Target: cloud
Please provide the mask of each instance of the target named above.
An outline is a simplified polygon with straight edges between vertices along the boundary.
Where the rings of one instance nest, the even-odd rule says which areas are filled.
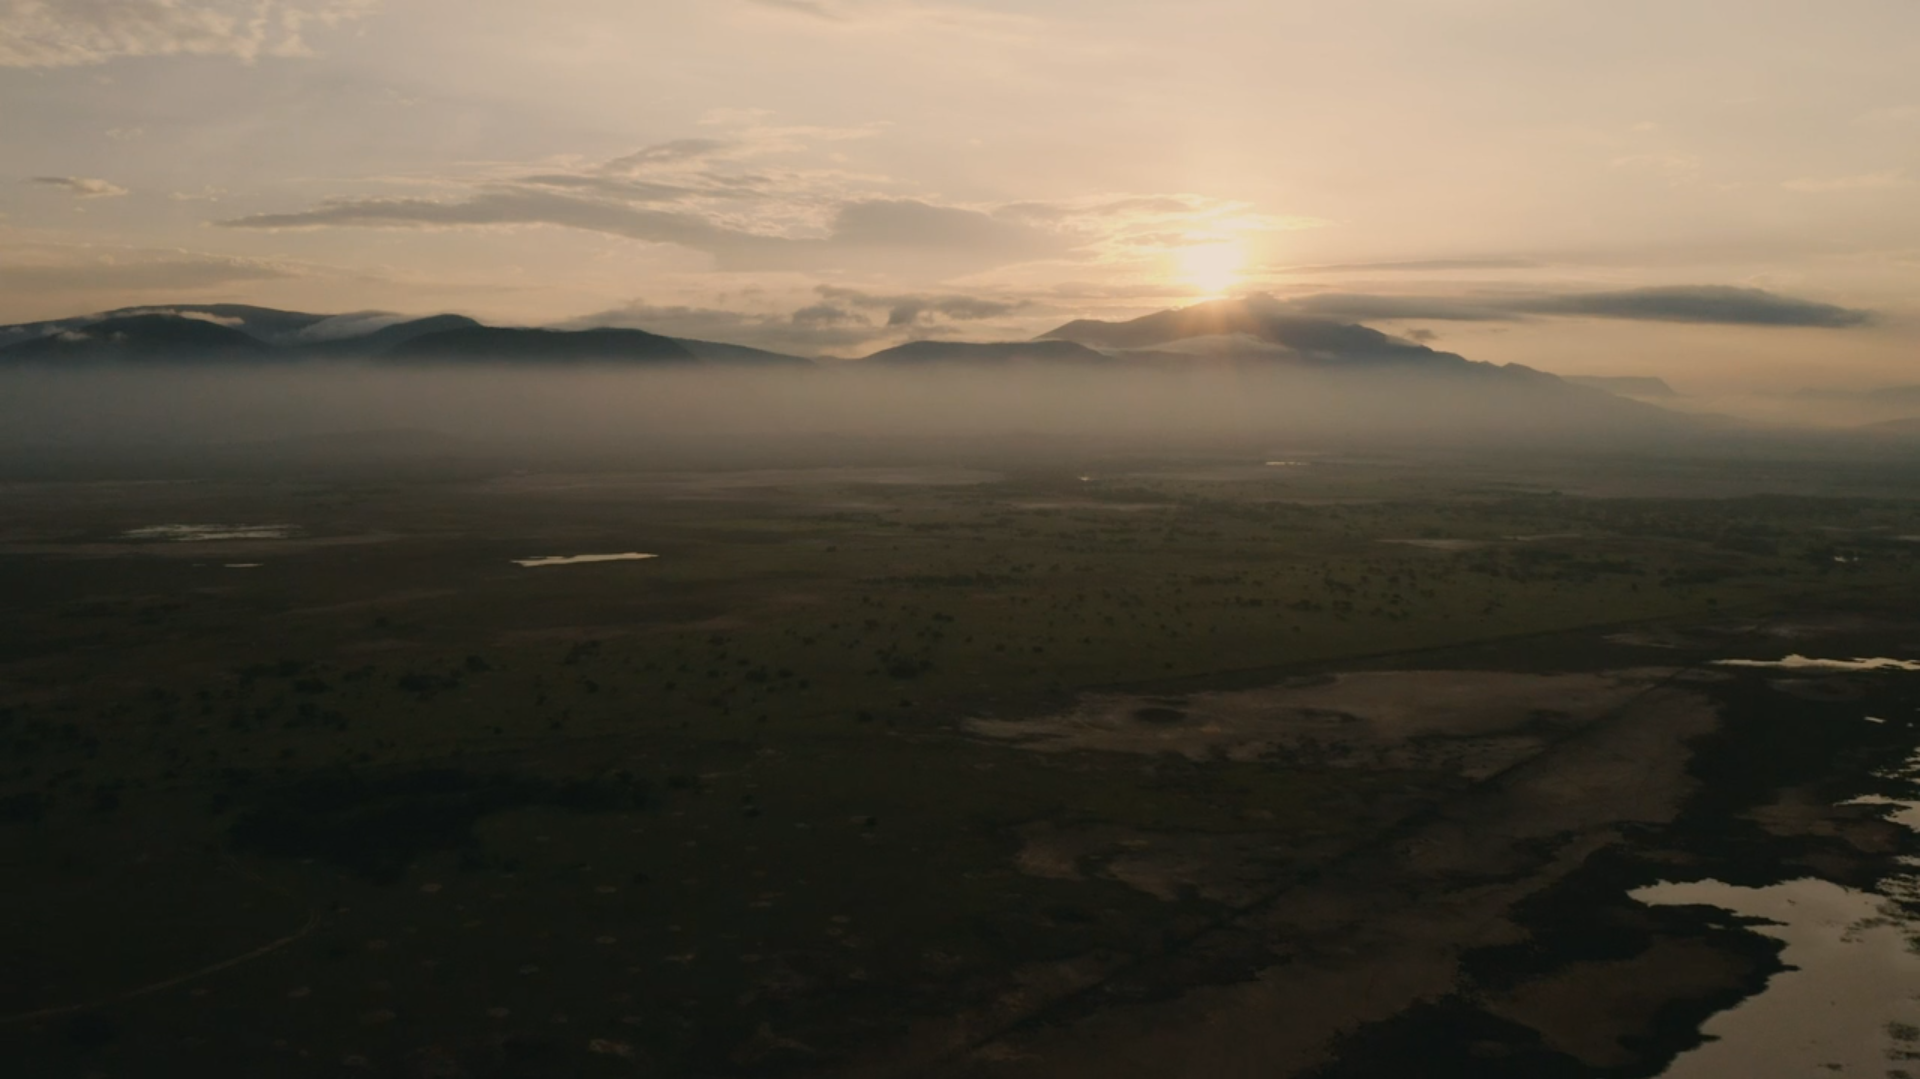
[[[1699,156],[1680,154],[1641,154],[1618,157],[1612,160],[1611,164],[1614,168],[1625,171],[1646,174],[1666,179],[1670,185],[1677,186],[1697,181],[1705,163]]]
[[[1408,296],[1326,293],[1287,300],[1287,306],[1303,314],[1356,321],[1423,319],[1458,321],[1505,321],[1537,316],[1586,317],[1631,320],[1756,326],[1838,328],[1860,326],[1872,320],[1872,312],[1775,294],[1759,289],[1718,286],[1669,286],[1616,291],[1572,293],[1554,295],[1520,294],[1473,296]]]
[[[542,225],[606,233],[650,243],[673,244],[708,253],[722,270],[896,270],[928,279],[1023,262],[1061,260],[1122,265],[1160,257],[1171,249],[1308,223],[1254,213],[1248,205],[1190,194],[1102,195],[1068,202],[955,205],[930,196],[893,193],[888,178],[833,168],[797,167],[788,160],[821,144],[869,137],[879,128],[782,127],[755,113],[722,117],[736,127],[724,137],[685,138],[656,144],[602,162],[473,178],[450,196],[427,198],[402,194],[327,199],[303,209],[257,214],[215,222],[226,228],[262,230],[340,228],[473,228]]]
[[[847,16],[841,12],[830,8],[817,0],[749,0],[749,2],[764,7],[802,14],[821,19],[838,22],[847,20]]]
[[[1789,190],[1801,192],[1847,192],[1904,188],[1912,186],[1914,182],[1899,169],[1872,173],[1828,178],[1802,178],[1784,182],[1781,186]]]
[[[836,309],[831,304],[816,304],[791,313],[771,311],[756,312],[681,305],[656,305],[637,300],[618,308],[591,314],[560,324],[561,329],[612,326],[636,328],[673,337],[720,342],[801,355],[828,353],[864,353],[880,333],[869,320],[852,312]]]
[[[309,229],[329,227],[438,228],[526,225],[550,225],[612,234],[647,242],[679,245],[708,253],[725,269],[781,269],[839,262],[852,255],[898,252],[916,259],[940,253],[980,265],[1061,251],[1060,244],[1033,230],[999,222],[979,211],[909,200],[869,200],[842,204],[834,210],[825,236],[793,237],[748,231],[696,211],[658,208],[602,195],[541,190],[541,185],[518,185],[457,199],[377,198],[331,200],[307,211],[255,215],[219,222],[223,227],[243,229]]]
[[[818,145],[870,137],[879,126],[838,128],[772,125],[761,112],[714,117],[729,129],[720,134],[662,142],[598,163],[509,172],[452,182],[463,189],[441,199],[401,195],[329,199],[302,210],[246,216],[216,223],[240,229],[395,228],[470,228],[545,225],[612,234],[646,242],[673,244],[707,252],[728,269],[786,268],[838,252],[864,248],[966,249],[981,253],[1020,231],[967,208],[938,206],[925,200],[874,197],[870,191],[886,179],[854,175],[841,168],[804,167],[790,160]]]
[[[828,302],[808,309],[825,308],[847,315],[852,314],[833,305],[886,311],[886,326],[896,329],[931,325],[942,321],[951,322],[979,321],[1013,314],[1031,306],[1030,301],[995,300],[963,295],[880,295],[836,286],[821,286],[815,290]],[[804,312],[795,312],[796,320]]]
[[[1026,251],[1036,254],[1059,245],[1047,242],[1045,233],[1026,225],[1004,221],[975,209],[937,205],[914,199],[869,199],[841,204],[834,214],[831,236],[835,242],[858,246],[891,247],[903,246],[1003,252],[1011,254]]]
[[[1386,295],[1351,293],[1322,293],[1287,301],[1287,306],[1301,314],[1352,321],[1367,321],[1409,319],[1428,319],[1450,321],[1501,321],[1523,317],[1514,307],[1515,300],[1430,296]]]
[[[103,179],[66,176],[35,176],[28,181],[35,184],[64,188],[78,198],[100,198],[125,196],[128,190]]]
[[[246,319],[235,316],[228,317],[205,311],[166,306],[130,308],[116,313],[127,316],[148,315],[163,315],[195,321],[200,321],[233,328],[245,328]]]
[[[0,0],[0,67],[52,68],[98,64],[122,57],[187,55],[232,57],[250,63],[262,57],[306,55],[309,51],[302,35],[311,26],[330,26],[367,14],[378,0]]]
[[[164,292],[202,288],[251,280],[269,280],[295,275],[282,267],[249,259],[220,259],[216,257],[181,257],[177,259],[150,259],[131,264],[100,261],[49,266],[42,263],[0,263],[0,290],[14,294],[33,292],[114,292]]]
[[[943,4],[913,0],[745,0],[747,6],[771,13],[802,16],[820,27],[837,32],[935,32],[950,39],[957,34],[1000,45],[1033,45],[1043,41],[1047,23],[1035,15],[996,10],[976,3]],[[1070,47],[1066,43],[1054,41],[1054,48]]]
[[[733,242],[747,242],[754,237],[723,229],[694,216],[613,201],[539,190],[535,185],[524,188],[509,187],[458,199],[390,198],[333,199],[303,212],[257,214],[218,223],[225,227],[245,229],[308,229],[339,226],[417,228],[538,224],[558,225],[712,250]]]
[[[823,301],[794,311],[790,317],[794,325],[812,327],[833,326],[854,324],[864,326],[871,326],[870,321],[853,311]]]
[[[1718,286],[1675,286],[1545,297],[1526,302],[1521,310],[1545,314],[1660,321],[1762,326],[1840,328],[1863,325],[1873,318],[1870,312],[1776,294],[1759,289]]]
[[[74,259],[0,262],[0,292],[27,293],[178,291],[297,276],[292,269],[268,261],[186,253],[123,257],[97,256]]]
[[[1444,259],[1313,265],[1277,268],[1275,272],[1299,274],[1310,273],[1338,273],[1361,272],[1369,273],[1420,272],[1432,272],[1460,270],[1511,269],[1537,268],[1540,264],[1531,260],[1507,258],[1458,258]]]
[[[568,321],[563,327],[625,326],[678,337],[717,341],[804,355],[830,354],[859,355],[904,341],[939,335],[963,323],[978,323],[1031,310],[1032,302],[953,294],[887,294],[822,284],[812,291],[818,299],[786,312],[770,305],[756,312],[707,307],[653,305],[639,300],[615,309]],[[1001,337],[1029,337],[1031,328],[1001,331]]]
[[[725,110],[702,119],[713,133],[652,144],[599,162],[545,162],[540,168],[489,169],[486,174],[442,181],[449,193],[426,198],[409,191],[333,198],[300,209],[263,213],[214,222],[235,229],[563,227],[685,247],[710,254],[720,270],[789,270],[879,273],[928,282],[1024,262],[1076,262],[1152,272],[1171,250],[1321,222],[1256,213],[1249,204],[1188,193],[1106,193],[1068,201],[958,204],[926,192],[903,192],[892,178],[853,170],[836,146],[873,137],[886,125],[834,127],[777,124],[762,110]]]
[[[704,138],[685,138],[649,146],[628,155],[607,162],[601,167],[607,172],[631,172],[654,166],[706,160],[736,147],[738,143],[731,140]]]

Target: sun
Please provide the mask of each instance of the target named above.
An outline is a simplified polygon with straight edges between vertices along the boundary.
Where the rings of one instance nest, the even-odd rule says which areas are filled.
[[[1185,247],[1177,250],[1173,256],[1179,279],[1208,296],[1223,296],[1240,278],[1246,261],[1246,252],[1243,244],[1237,240]]]

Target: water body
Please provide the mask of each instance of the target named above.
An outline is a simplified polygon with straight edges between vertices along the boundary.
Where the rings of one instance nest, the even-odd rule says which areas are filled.
[[[543,556],[525,559],[514,560],[514,564],[525,567],[540,567],[607,562],[647,560],[657,558],[655,554],[631,552],[625,553],[591,554],[564,556]]]
[[[198,542],[224,540],[280,540],[289,538],[298,532],[298,526],[283,524],[256,525],[236,524],[160,524],[131,529],[122,533],[124,539],[172,542]]]
[[[1781,960],[1789,969],[1775,976],[1761,994],[1711,1019],[1701,1029],[1711,1040],[1677,1058],[1663,1074],[1671,1079],[1720,1079],[1727,1076],[1815,1075],[1920,1076],[1920,859],[1903,859],[1903,868],[1866,891],[1807,877],[1761,887],[1742,887],[1715,880],[1657,884],[1630,892],[1635,899],[1654,906],[1706,905],[1761,922],[1750,929],[1785,943]],[[1888,806],[1886,818],[1920,832],[1920,753],[1902,768],[1881,777],[1907,789],[1903,796],[1869,795],[1846,803]]]
[[[1746,668],[1856,672],[1879,671],[1920,671],[1920,661],[1896,659],[1883,657],[1844,659],[1824,659],[1792,654],[1780,660],[1725,659],[1713,661],[1714,665],[1720,666]]]
[[[1489,541],[1458,538],[1398,538],[1381,540],[1380,542],[1441,551],[1458,552],[1475,550],[1490,546]]]

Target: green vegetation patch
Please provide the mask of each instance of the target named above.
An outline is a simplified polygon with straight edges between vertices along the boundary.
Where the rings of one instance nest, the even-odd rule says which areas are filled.
[[[344,769],[304,777],[261,790],[230,828],[231,843],[240,851],[270,857],[308,857],[322,859],[380,883],[397,880],[421,853],[472,846],[474,825],[487,814],[533,806],[551,806],[589,813],[637,808],[648,801],[648,785],[629,774],[558,782],[500,774],[488,776],[447,768],[424,768],[377,777]]]

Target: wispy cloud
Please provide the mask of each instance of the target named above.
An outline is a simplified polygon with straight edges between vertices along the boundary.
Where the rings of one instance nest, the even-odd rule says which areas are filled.
[[[870,321],[852,315],[843,318],[821,317],[807,305],[795,310],[745,310],[685,305],[659,305],[637,300],[617,308],[597,312],[560,324],[564,328],[611,326],[636,328],[676,337],[720,342],[801,355],[837,354],[850,355],[873,351],[872,343],[882,336]]]
[[[745,6],[776,14],[801,16],[828,30],[847,32],[909,32],[931,31],[1011,44],[1034,44],[1044,39],[1045,21],[1036,15],[993,10],[973,4],[925,2],[921,0],[745,0]]]
[[[1722,286],[1670,286],[1613,291],[1539,294],[1397,296],[1347,293],[1324,293],[1289,300],[1287,306],[1303,314],[1359,321],[1413,319],[1460,321],[1507,321],[1539,316],[1582,317],[1641,321],[1808,328],[1849,328],[1872,322],[1871,312],[1749,288]]]
[[[807,294],[787,294],[785,303],[763,294],[735,298],[748,309],[677,305],[654,305],[643,300],[562,323],[570,327],[609,325],[627,326],[675,336],[719,341],[803,355],[859,355],[913,339],[954,336],[1027,337],[1035,330],[1024,317],[1048,308],[1026,299],[951,293],[884,293],[822,284]]]
[[[805,15],[830,21],[847,21],[848,15],[843,11],[829,7],[818,0],[749,0],[750,3],[763,7]]]
[[[1325,273],[1408,273],[1539,268],[1541,264],[1532,260],[1511,258],[1454,258],[1438,259],[1307,265],[1278,267],[1273,272],[1293,274]]]
[[[887,176],[856,171],[820,152],[831,145],[871,138],[885,129],[881,125],[841,128],[777,125],[759,111],[712,116],[715,134],[660,143],[600,162],[572,162],[454,180],[454,193],[439,197],[394,195],[336,198],[293,211],[255,214],[218,222],[223,227],[256,230],[338,228],[474,228],[543,225],[591,231],[706,251],[722,270],[896,270],[925,279],[1038,260],[1123,264],[1185,246],[1318,222],[1256,213],[1249,205],[1192,194],[1106,194],[1069,201],[962,204],[907,190]]]
[[[1620,156],[1611,160],[1610,165],[1617,170],[1662,178],[1671,186],[1680,186],[1697,182],[1705,165],[1701,157],[1689,154],[1663,154],[1655,153]]]
[[[1854,192],[1912,187],[1915,181],[1905,176],[1902,170],[1887,170],[1872,173],[1820,178],[1801,178],[1787,181],[1782,184],[1785,189],[1802,192]]]
[[[0,0],[0,67],[50,68],[97,64],[123,57],[186,55],[228,57],[250,62],[269,56],[305,55],[309,51],[303,34],[311,27],[333,25],[365,15],[379,0]]]
[[[270,280],[301,276],[296,269],[272,261],[188,252],[119,252],[107,253],[69,252],[38,252],[25,259],[0,258],[0,290],[16,294],[54,294],[71,292],[170,293],[255,281]]]
[[[129,193],[126,189],[103,179],[68,176],[37,176],[30,179],[30,183],[63,188],[75,196],[81,198],[102,198],[123,196]]]
[[[1015,313],[1032,305],[1030,301],[992,299],[966,295],[876,294],[837,286],[821,286],[816,290],[824,302],[812,309],[817,315],[825,313],[819,309],[839,313],[834,320],[861,318],[853,312],[864,310],[886,311],[886,327],[893,329],[926,327],[943,322],[968,322],[995,318]]]

